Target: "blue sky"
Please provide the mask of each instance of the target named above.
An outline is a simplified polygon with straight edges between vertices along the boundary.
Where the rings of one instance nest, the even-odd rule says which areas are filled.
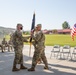
[[[31,29],[31,25],[34,11],[35,11],[36,17],[36,24],[41,23],[42,25],[42,29],[62,29],[62,23],[65,21],[67,21],[72,29],[73,26],[76,22],[76,0],[0,0],[0,26],[7,27],[16,28],[17,23],[22,23],[24,27],[24,30],[29,30]]]

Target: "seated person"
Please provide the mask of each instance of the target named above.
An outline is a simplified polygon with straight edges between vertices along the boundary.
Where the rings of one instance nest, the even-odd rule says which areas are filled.
[[[5,38],[3,38],[2,43],[3,48],[5,51],[5,47],[8,47],[7,40],[6,42]]]
[[[2,51],[2,54],[3,52],[4,54],[3,47],[0,43],[0,47]]]
[[[11,38],[10,39],[8,42],[8,51],[10,51],[10,49],[13,50],[13,44]]]

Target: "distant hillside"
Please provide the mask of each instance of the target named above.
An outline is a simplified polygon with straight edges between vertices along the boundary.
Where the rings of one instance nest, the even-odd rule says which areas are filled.
[[[2,27],[0,25],[0,37],[11,33],[15,30],[14,28],[10,28]]]

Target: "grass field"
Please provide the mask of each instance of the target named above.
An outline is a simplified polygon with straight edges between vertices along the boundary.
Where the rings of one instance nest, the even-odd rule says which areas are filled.
[[[61,35],[57,34],[59,35],[54,34],[56,35],[46,35],[46,40],[45,44],[51,46],[49,45],[53,45],[58,44],[62,46],[65,45],[76,46],[76,36],[74,41],[73,42],[71,37],[72,36],[68,35],[59,34]]]
[[[45,35],[46,39],[45,43],[47,46],[51,46],[57,44],[61,45],[61,46],[65,45],[76,46],[76,38],[75,36],[75,41],[72,41],[72,39],[70,35],[57,34],[52,34],[48,35]],[[6,38],[8,41],[10,37],[8,36],[6,36]],[[28,44],[30,43],[26,43],[24,44]]]

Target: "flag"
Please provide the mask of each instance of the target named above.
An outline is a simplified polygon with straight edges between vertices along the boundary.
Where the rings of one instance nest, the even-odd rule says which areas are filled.
[[[35,27],[35,14],[34,12],[32,22],[31,29],[32,31]],[[30,43],[32,40],[32,38],[30,38]]]
[[[33,15],[32,23],[31,30],[35,28],[35,12]]]
[[[35,14],[34,12],[33,16],[31,28],[31,32],[35,27]],[[30,46],[29,55],[30,57],[31,51],[31,43],[32,45],[31,41],[32,43],[32,38],[30,38]]]
[[[74,40],[74,36],[76,36],[76,25],[75,23],[71,31],[71,35],[73,42]]]

